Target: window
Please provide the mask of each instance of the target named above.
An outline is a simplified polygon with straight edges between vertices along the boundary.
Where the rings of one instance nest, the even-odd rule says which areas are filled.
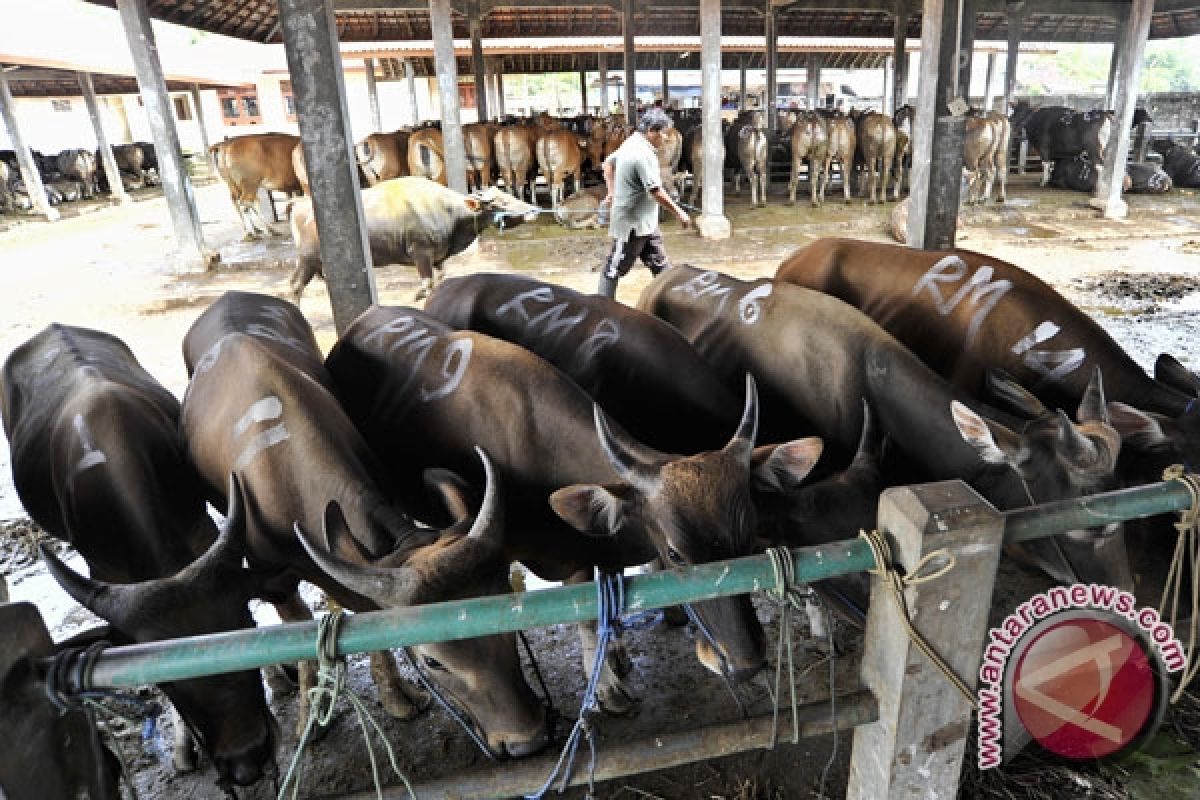
[[[226,120],[234,119],[240,116],[238,104],[236,97],[223,97],[221,100],[222,113]]]
[[[222,112],[223,123],[228,126],[256,124],[261,122],[260,109],[256,91],[252,88],[226,89],[217,90]]]
[[[186,96],[175,96],[173,100],[175,115],[178,120],[187,121],[192,119],[191,107]]]
[[[255,117],[259,116],[257,96],[243,96],[242,99],[246,114],[247,117]]]
[[[52,109],[56,112],[67,112],[71,111],[71,101],[68,99],[52,99],[51,102]]]
[[[295,101],[290,81],[281,81],[280,86],[283,99],[285,113],[288,121],[293,122],[297,121]]]

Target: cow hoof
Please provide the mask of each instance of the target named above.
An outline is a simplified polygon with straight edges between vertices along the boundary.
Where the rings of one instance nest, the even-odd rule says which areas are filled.
[[[627,717],[636,714],[640,708],[640,701],[627,690],[620,682],[612,684],[604,684],[598,687],[597,697],[600,707],[605,714],[612,716],[620,716]]]
[[[432,699],[428,692],[403,680],[399,686],[391,686],[384,688],[380,687],[380,702],[384,709],[390,716],[402,720],[409,720],[414,718],[429,707]]]
[[[256,234],[252,233],[247,233],[242,237],[242,241],[247,243],[252,242],[258,241],[260,237]]]
[[[264,678],[273,700],[290,696],[296,692],[298,687],[296,682],[291,679],[281,665],[274,665],[263,668]]]
[[[415,303],[425,300],[430,294],[430,287],[422,286],[415,291],[413,299]]]

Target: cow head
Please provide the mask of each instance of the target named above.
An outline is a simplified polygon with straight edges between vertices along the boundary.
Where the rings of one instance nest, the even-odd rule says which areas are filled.
[[[1190,471],[1195,471],[1200,463],[1200,378],[1171,356],[1164,353],[1155,362],[1155,379],[1169,391],[1179,392],[1179,403],[1183,408],[1183,412],[1174,416],[1144,411],[1122,403],[1110,403],[1108,409],[1113,424],[1122,437],[1122,472],[1139,482],[1158,480],[1164,468],[1174,464],[1182,464]]]
[[[493,186],[485,188],[467,196],[464,200],[469,210],[476,214],[490,214],[493,223],[503,228],[536,221],[539,211],[537,207]]]
[[[762,458],[757,472],[752,465],[758,418],[757,392],[753,379],[747,375],[747,395],[743,417],[735,434],[723,449],[691,456],[646,458],[647,449],[610,425],[600,408],[593,407],[598,436],[612,466],[624,483],[613,485],[573,485],[553,492],[549,501],[557,514],[578,530],[591,535],[628,536],[651,543],[664,567],[678,567],[750,555],[760,525],[752,489],[756,483],[780,482],[779,471],[794,473],[782,483],[797,483],[796,474],[808,472],[795,457],[795,443],[780,446],[779,456]],[[739,596],[696,603],[693,608],[702,635],[696,639],[697,656],[706,667],[735,681],[748,680],[764,665],[764,635],[748,596]]]
[[[952,404],[953,419],[964,439],[975,449],[985,463],[1002,467],[999,472],[981,478],[978,484],[1003,509],[1032,505],[1054,499],[1070,499],[1115,488],[1114,472],[1121,447],[1121,437],[1109,422],[1101,378],[1098,368],[1090,381],[1077,412],[1076,424],[1063,411],[1049,412],[1033,395],[999,372],[989,374],[989,388],[1031,419],[1020,432],[978,415],[956,402]],[[1113,523],[1097,529],[1073,530],[1055,537],[1032,540],[1013,546],[1015,551],[1061,582],[1093,582],[1133,590],[1121,523]]]
[[[133,584],[111,584],[80,576],[44,547],[41,554],[51,574],[69,595],[98,616],[108,621],[116,632],[137,643],[255,627],[246,605],[254,592],[252,578],[241,566],[245,528],[242,491],[237,478],[231,475],[228,514],[217,539],[205,554],[173,577]],[[169,682],[160,685],[216,768],[221,786],[254,784],[266,772],[273,772],[277,724],[267,707],[260,672],[253,670],[219,676]]]
[[[489,458],[477,447],[487,477],[483,501],[472,523],[467,513],[459,513],[459,521],[431,542],[414,548],[401,542],[393,552],[373,560],[349,533],[335,502],[327,508],[323,542],[296,523],[296,533],[309,555],[330,577],[385,609],[509,592],[507,562],[501,558],[502,516],[498,499],[498,482]],[[466,716],[493,755],[525,756],[538,751],[549,741],[548,723],[542,708],[524,679],[514,634],[499,634],[478,638],[414,646],[414,662]],[[468,512],[465,499],[454,484],[441,484],[452,512]]]

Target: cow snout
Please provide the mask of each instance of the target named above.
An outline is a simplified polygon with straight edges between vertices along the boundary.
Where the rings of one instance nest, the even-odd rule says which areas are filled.
[[[550,725],[543,725],[530,736],[519,738],[509,738],[502,742],[498,748],[493,748],[500,750],[510,758],[522,758],[537,754],[547,747],[551,740]]]

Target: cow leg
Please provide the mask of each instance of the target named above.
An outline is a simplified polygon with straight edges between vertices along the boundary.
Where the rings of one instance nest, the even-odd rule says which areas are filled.
[[[892,164],[892,158],[885,155],[882,160],[880,172],[880,180],[881,184],[879,201],[882,205],[887,202],[888,184],[891,176]]]
[[[419,278],[419,283],[418,288],[414,296],[414,302],[423,300],[428,297],[433,287],[433,278],[432,259],[425,255],[415,255],[414,260]]]
[[[995,178],[995,170],[994,165],[989,161],[984,168],[985,175],[982,195],[979,199],[981,203],[986,203],[990,201],[993,189]]]
[[[309,254],[301,253],[297,255],[296,265],[289,280],[289,297],[292,303],[298,304],[303,291],[314,276],[321,273],[321,264],[319,253]]]
[[[245,231],[242,241],[252,241],[258,238],[252,223],[247,216],[240,194],[235,190],[231,188],[230,193],[232,202]]]
[[[247,213],[252,220],[257,220],[256,227],[262,231],[262,233],[269,237],[278,237],[280,234],[270,227],[267,223],[256,203],[252,203],[247,206]]]
[[[819,158],[814,157],[809,159],[810,204],[814,209],[820,205],[818,198],[821,173],[821,162]]]
[[[175,770],[180,773],[192,772],[197,768],[198,749],[192,735],[178,712],[172,704],[170,711],[173,735],[172,756],[172,763]]]
[[[1044,160],[1042,162],[1043,175],[1039,185],[1043,187],[1047,186],[1049,183],[1054,164],[1054,161]]]
[[[370,653],[370,668],[373,681],[377,688],[381,704],[386,712],[395,718],[406,720],[414,718],[429,705],[430,697],[427,692],[405,681],[400,674],[395,659],[390,651],[378,651]]]
[[[995,166],[998,173],[999,181],[999,194],[996,202],[1003,204],[1007,202],[1006,190],[1008,170],[1008,154],[1004,153],[1001,160]]]
[[[852,204],[851,185],[853,170],[852,165],[847,168],[847,160],[843,159],[841,164],[841,168],[843,183],[844,200],[847,205]]]
[[[612,638],[609,642],[605,660],[597,684],[597,699],[604,712],[613,715],[628,715],[637,709],[638,701],[622,680],[631,670],[631,662],[620,639]],[[586,675],[591,680],[598,642],[597,630],[594,623],[580,623],[579,628],[581,654]],[[569,577],[565,583],[571,584],[588,583],[592,578],[591,571],[583,570]]]
[[[762,207],[766,207],[768,203],[767,198],[768,175],[765,163],[757,176],[760,184],[760,194]]]
[[[788,190],[788,198],[786,205],[791,206],[795,204],[795,198],[797,187],[799,180],[799,170],[801,165],[800,161],[794,159],[792,163],[789,177]]]
[[[309,690],[316,686],[317,664],[314,660],[305,660],[298,663],[299,702],[296,727],[297,736],[302,735],[307,724],[309,712]],[[298,591],[294,591],[285,600],[273,604],[282,622],[312,621],[313,617],[311,610],[300,596]],[[317,736],[323,735],[325,731],[318,727],[312,733]]]

